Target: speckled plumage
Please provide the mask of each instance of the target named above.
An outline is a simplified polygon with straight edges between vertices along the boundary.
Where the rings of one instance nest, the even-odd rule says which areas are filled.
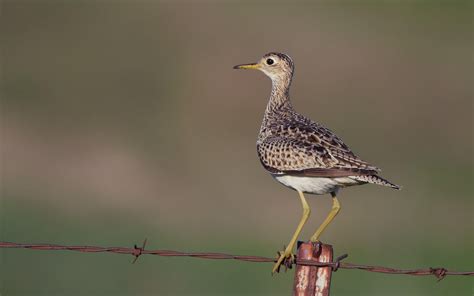
[[[272,270],[273,273],[278,272],[282,264],[292,262],[294,258],[292,251],[305,224],[311,212],[310,208],[303,193],[320,194],[331,194],[333,203],[331,210],[326,218],[311,238],[310,242],[318,242],[322,233],[340,211],[340,204],[336,196],[340,188],[355,185],[370,183],[387,186],[398,189],[399,187],[385,180],[377,175],[380,170],[359,158],[330,130],[296,112],[293,108],[290,101],[289,92],[294,70],[294,64],[289,56],[279,53],[268,53],[256,63],[237,65],[234,69],[255,69],[264,72],[272,81],[272,87],[270,99],[267,105],[257,141],[257,150],[259,158],[262,164],[278,182],[297,191],[303,208],[302,217],[290,241],[284,251],[279,253],[279,257]]]
[[[272,90],[257,140],[257,148],[258,156],[263,166],[281,183],[294,189],[309,188],[308,186],[299,185],[291,186],[292,182],[301,183],[303,179],[299,180],[296,178],[325,178],[327,184],[334,184],[322,190],[301,191],[314,194],[335,193],[339,188],[354,185],[369,183],[387,186],[398,189],[399,187],[378,176],[379,169],[356,156],[341,139],[328,129],[320,124],[313,121],[298,113],[294,110],[290,101],[289,91],[294,71],[294,66],[290,57],[280,53],[269,53],[262,58],[275,60],[273,65],[266,65],[266,69],[261,70],[272,79]],[[294,178],[280,178],[282,176],[290,176]],[[315,179],[315,184],[322,181]]]

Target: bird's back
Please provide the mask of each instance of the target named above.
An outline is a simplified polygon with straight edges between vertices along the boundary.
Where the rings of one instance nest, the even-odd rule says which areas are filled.
[[[276,177],[285,175],[295,177],[318,178],[344,178],[339,180],[342,186],[356,185],[363,183],[373,183],[397,188],[399,187],[377,176],[379,169],[356,156],[340,138],[329,129],[294,111],[291,106],[275,110],[265,115],[257,142],[258,155],[263,166]]]
[[[283,110],[277,111],[273,114],[266,115],[260,131],[257,143],[260,157],[263,163],[281,171],[293,170],[297,171],[300,170],[316,168],[327,169],[356,169],[376,172],[380,170],[357,157],[341,139],[330,130],[306,117],[297,113],[292,108],[288,108]]]

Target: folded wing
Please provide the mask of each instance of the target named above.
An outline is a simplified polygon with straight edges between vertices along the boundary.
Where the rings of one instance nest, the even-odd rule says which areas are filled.
[[[315,134],[304,137],[299,136],[291,137],[270,137],[257,144],[257,148],[259,157],[264,167],[270,172],[274,174],[286,174],[317,177],[338,177],[368,175],[373,175],[377,173],[379,169],[360,159],[351,152],[348,147],[337,138],[333,142],[337,144],[331,144],[332,139]],[[307,130],[302,133],[308,135]]]

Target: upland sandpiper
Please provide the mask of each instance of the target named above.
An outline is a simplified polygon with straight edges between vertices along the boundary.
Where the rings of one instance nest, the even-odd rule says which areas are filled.
[[[304,193],[321,195],[331,193],[333,203],[332,209],[324,221],[311,238],[311,242],[318,242],[322,233],[338,213],[340,209],[340,204],[336,196],[340,188],[370,183],[386,186],[396,189],[401,188],[378,176],[380,170],[357,157],[335,134],[325,127],[297,113],[290,102],[289,91],[294,71],[294,65],[292,59],[286,54],[273,52],[265,55],[256,63],[236,65],[233,69],[254,69],[259,70],[266,74],[272,81],[272,86],[270,98],[266,108],[257,141],[257,148],[258,156],[263,166],[276,180],[284,185],[297,191],[303,207],[303,215],[292,238],[283,252],[279,252],[280,256],[273,268],[272,273],[279,271],[280,266],[285,260],[293,259],[292,251],[302,229],[310,214],[310,208],[305,200]]]

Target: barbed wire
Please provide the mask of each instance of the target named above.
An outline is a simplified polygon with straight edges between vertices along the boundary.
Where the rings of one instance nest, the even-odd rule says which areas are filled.
[[[71,246],[51,244],[31,244],[0,241],[0,248],[13,248],[50,251],[70,251],[88,253],[100,253],[105,252],[119,254],[129,254],[135,257],[132,263],[135,263],[141,255],[154,255],[166,257],[191,257],[205,259],[228,260],[236,260],[250,262],[259,262],[261,263],[276,262],[276,258],[272,258],[259,256],[248,256],[209,252],[183,252],[172,250],[149,250],[145,249],[147,240],[146,238],[141,246],[134,245],[134,247],[112,247],[90,246]],[[354,269],[372,272],[390,274],[400,274],[416,276],[421,276],[434,275],[439,281],[448,276],[474,276],[474,271],[450,271],[443,267],[419,269],[397,269],[388,267],[364,265],[340,262],[349,255],[345,254],[340,256],[333,262],[318,262],[300,259],[296,259],[286,263],[286,267],[291,268],[293,264],[300,265],[326,267],[330,267],[335,271],[338,269]]]

